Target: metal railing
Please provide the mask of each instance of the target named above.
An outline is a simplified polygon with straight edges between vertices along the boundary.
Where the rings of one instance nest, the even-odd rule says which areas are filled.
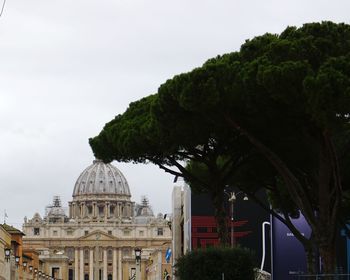
[[[293,275],[293,280],[350,280],[350,274],[316,274],[312,275],[300,274],[298,275]]]

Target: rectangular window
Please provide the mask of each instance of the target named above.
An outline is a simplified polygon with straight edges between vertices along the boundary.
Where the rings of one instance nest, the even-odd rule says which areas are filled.
[[[207,228],[205,227],[197,227],[197,232],[200,233],[206,233],[207,232]]]
[[[88,235],[89,231],[84,231],[84,234],[85,236]]]
[[[157,228],[157,234],[158,236],[162,236],[163,234],[163,228]]]
[[[73,276],[74,278],[74,273],[73,269],[69,269],[68,278],[68,280],[73,280],[74,279]]]
[[[131,252],[128,248],[124,248],[123,251],[123,256],[126,257],[130,257],[131,256]]]
[[[58,236],[58,231],[56,230],[53,231],[53,236]]]
[[[73,235],[73,231],[71,230],[67,230],[67,234],[68,236],[72,236]]]
[[[51,275],[55,278],[57,279],[59,276],[59,270],[61,270],[57,267],[53,267],[52,270]]]
[[[130,236],[130,230],[124,230],[123,232],[124,236]]]
[[[109,235],[112,235],[112,231],[110,229],[108,232]]]
[[[139,236],[144,236],[144,231],[139,231]]]
[[[34,228],[34,235],[40,235],[40,228]]]

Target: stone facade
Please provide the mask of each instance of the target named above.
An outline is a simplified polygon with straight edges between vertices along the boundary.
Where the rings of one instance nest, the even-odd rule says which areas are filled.
[[[106,164],[96,159],[93,164],[84,170],[78,178],[73,191],[73,198],[69,205],[69,210],[67,214],[58,197],[54,197],[53,204],[47,207],[45,215],[41,217],[37,212],[31,219],[25,219],[23,230],[25,234],[24,241],[25,248],[40,251],[39,259],[43,264],[42,268],[44,273],[56,279],[73,280],[128,280],[133,279],[135,272],[138,279],[147,279],[146,267],[149,256],[155,251],[162,251],[165,245],[171,246],[171,232],[167,222],[161,213],[155,218],[147,199],[143,198],[140,204],[131,201],[131,196],[128,184],[124,176],[117,168],[110,164]],[[142,248],[142,255],[140,265],[136,265],[134,248]]]
[[[10,261],[5,259],[5,249],[7,248],[11,248],[11,236],[5,229],[1,224],[0,226],[0,280],[10,279],[10,269],[11,271],[10,265]]]
[[[23,248],[23,233],[19,230],[7,224],[2,224],[4,225],[0,225],[0,280],[28,280],[37,279],[33,273],[33,267],[34,263],[38,264],[33,257],[37,253],[33,251],[31,254],[26,252]],[[9,250],[10,255],[6,256],[5,254],[5,250]]]

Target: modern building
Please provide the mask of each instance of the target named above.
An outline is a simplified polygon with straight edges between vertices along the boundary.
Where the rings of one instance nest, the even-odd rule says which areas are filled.
[[[184,184],[184,182],[178,182],[173,186],[172,199],[172,237],[173,259],[175,265],[176,259],[187,253],[191,249],[191,193],[190,189],[187,184]]]
[[[214,209],[209,195],[204,193],[198,194],[192,193],[188,185],[181,180],[174,185],[172,197],[173,224],[173,240],[174,262],[179,257],[188,251],[200,248],[205,248],[218,245],[219,241],[217,231],[217,225],[214,216]],[[257,264],[261,262],[262,256],[262,223],[270,220],[269,213],[263,209],[254,202],[246,199],[244,193],[236,191],[236,199],[230,203],[230,193],[228,192],[226,203],[227,215],[227,223],[232,247],[239,245],[250,249],[255,252]],[[266,250],[266,255],[264,269],[270,272],[270,250]],[[266,238],[267,243],[266,248],[270,249],[270,244],[268,238]],[[262,200],[266,200],[263,194],[258,194]],[[233,190],[230,190],[232,195]]]
[[[167,221],[162,214],[154,215],[148,200],[145,196],[140,203],[136,203],[131,200],[131,192],[127,181],[123,174],[113,164],[106,164],[99,160],[95,161],[81,173],[76,182],[73,191],[72,199],[69,203],[69,211],[65,211],[59,197],[54,197],[52,205],[48,206],[43,217],[37,213],[30,219],[25,219],[23,230],[25,234],[23,239],[25,250],[35,250],[40,253],[39,258],[43,265],[41,272],[56,279],[73,280],[115,280],[148,279],[146,270],[150,256],[155,252],[159,252],[165,255],[166,248],[171,247],[171,231]],[[135,250],[141,249],[141,257],[135,256]],[[164,279],[160,276],[152,279]]]

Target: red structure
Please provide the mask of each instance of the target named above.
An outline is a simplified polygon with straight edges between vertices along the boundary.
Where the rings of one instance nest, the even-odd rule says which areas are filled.
[[[219,244],[216,222],[214,216],[192,216],[191,223],[192,223],[191,230],[192,248],[194,249],[201,248],[205,248],[215,246]],[[253,232],[249,231],[245,231],[240,228],[243,227],[248,223],[248,220],[243,220],[241,221],[235,221],[233,227],[234,225],[234,236],[237,241],[241,238],[249,235]],[[229,219],[228,221],[229,235],[230,233],[231,226],[231,222]]]

